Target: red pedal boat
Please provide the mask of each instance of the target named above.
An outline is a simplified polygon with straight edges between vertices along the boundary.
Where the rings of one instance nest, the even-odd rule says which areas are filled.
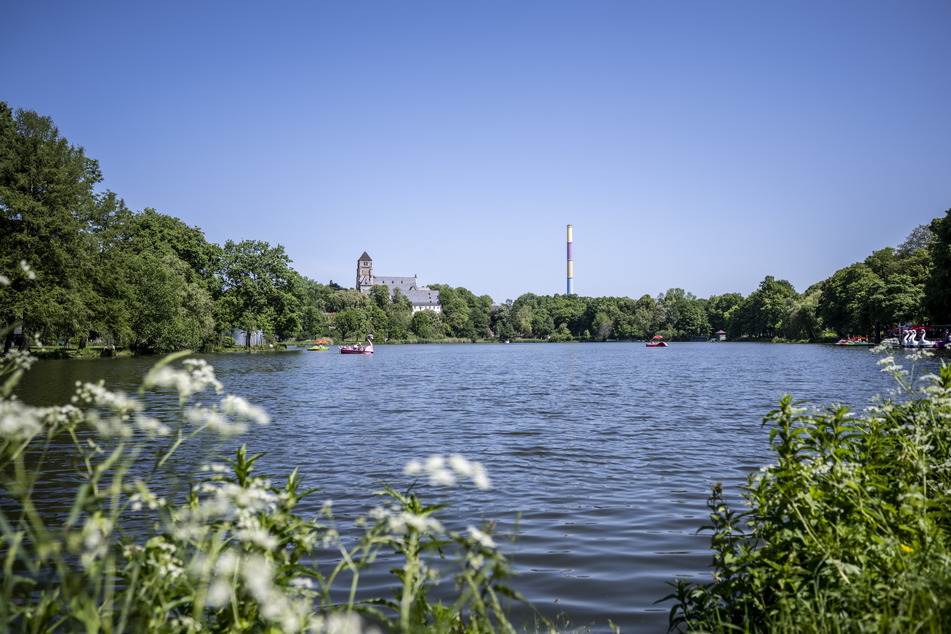
[[[339,348],[341,354],[371,354],[374,352],[372,340],[374,336],[370,335],[367,335],[366,344],[341,345]]]

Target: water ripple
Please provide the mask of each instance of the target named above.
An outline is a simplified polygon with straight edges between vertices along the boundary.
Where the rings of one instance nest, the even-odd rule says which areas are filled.
[[[892,388],[868,350],[758,344],[674,344],[661,352],[636,344],[591,344],[379,346],[372,357],[301,353],[209,356],[227,390],[267,408],[275,422],[242,438],[254,452],[267,452],[258,467],[280,476],[299,465],[305,484],[322,490],[301,504],[301,512],[316,512],[325,498],[332,498],[342,528],[375,503],[382,482],[408,487],[402,468],[407,461],[437,453],[460,453],[484,463],[496,488],[488,492],[463,487],[449,492],[420,485],[433,502],[449,501],[447,523],[461,527],[497,518],[499,530],[518,535],[508,548],[518,574],[513,585],[548,615],[566,614],[570,624],[607,632],[609,619],[626,632],[665,632],[668,605],[656,605],[675,577],[709,580],[709,535],[696,533],[708,520],[705,501],[713,482],[721,482],[734,500],[745,479],[771,459],[762,419],[785,391],[819,404],[837,401],[861,407],[874,395]],[[112,359],[99,362],[45,362],[37,365],[21,386],[20,395],[29,402],[65,403],[74,381],[103,379],[131,392],[153,361]],[[379,574],[365,574],[366,593],[389,585],[385,560]],[[175,401],[154,396],[153,405],[169,417],[176,411]],[[187,455],[178,466],[187,471]]]

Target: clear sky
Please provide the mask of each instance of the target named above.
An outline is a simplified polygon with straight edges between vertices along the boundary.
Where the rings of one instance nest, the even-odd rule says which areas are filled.
[[[210,242],[252,239],[283,245],[297,270],[311,279],[353,287],[358,256],[368,251],[376,273],[464,287],[500,302],[530,292],[546,296],[566,292],[566,224],[574,226],[574,291],[583,296],[654,296],[676,286],[701,297],[730,292],[750,294],[767,275],[788,280],[800,291],[878,249],[900,244],[912,230],[951,209],[951,3],[946,0],[440,0],[228,1],[208,0],[15,0],[4,8],[0,101],[52,117],[63,136],[100,162],[105,182],[134,211],[150,207],[201,228]]]

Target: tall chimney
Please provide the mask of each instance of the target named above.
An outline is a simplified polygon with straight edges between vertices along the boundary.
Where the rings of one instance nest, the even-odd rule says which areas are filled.
[[[567,295],[573,295],[573,270],[572,247],[572,226],[570,223],[567,227]]]

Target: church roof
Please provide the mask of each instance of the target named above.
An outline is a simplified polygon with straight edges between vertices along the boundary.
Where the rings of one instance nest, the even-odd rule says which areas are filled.
[[[426,288],[424,289],[417,289],[405,291],[404,294],[414,306],[437,307],[440,305],[439,296],[439,292]]]
[[[391,288],[399,288],[403,291],[417,289],[417,279],[415,276],[411,277],[377,276],[373,276],[372,283],[375,285],[383,285]]]
[[[362,255],[359,259],[361,261],[372,261],[372,260],[365,250]]]

